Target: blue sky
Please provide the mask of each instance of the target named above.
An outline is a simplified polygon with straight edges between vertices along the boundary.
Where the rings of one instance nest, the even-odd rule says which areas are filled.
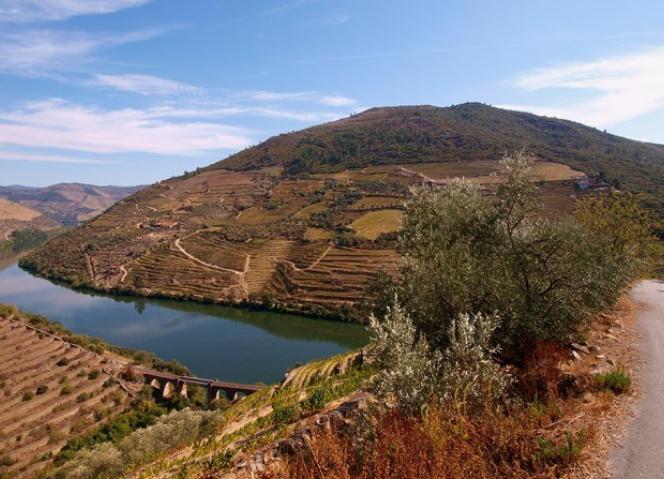
[[[664,143],[664,1],[588,1],[297,0],[0,0],[0,184],[42,185],[73,181],[106,184],[146,184],[214,162],[277,133],[292,131],[375,106],[409,104],[447,105],[475,101],[572,119],[636,139]]]

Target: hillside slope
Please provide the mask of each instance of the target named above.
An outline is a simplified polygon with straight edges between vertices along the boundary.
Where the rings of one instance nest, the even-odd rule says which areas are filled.
[[[32,229],[47,231],[53,230],[62,227],[59,223],[52,219],[33,209],[5,199],[0,197],[0,246],[6,241],[13,232],[18,231]]]
[[[664,206],[664,146],[631,140],[603,132],[575,122],[496,108],[478,103],[468,103],[444,108],[429,106],[415,106],[374,108],[354,116],[297,132],[276,136],[257,146],[239,153],[213,167],[241,170],[259,167],[279,165],[292,172],[331,172],[353,167],[383,164],[484,160],[497,160],[507,151],[525,148],[531,153],[549,161],[559,162],[584,172],[591,176],[599,175],[617,183],[623,189],[648,193],[659,207]]]
[[[100,214],[114,203],[125,197],[138,191],[141,187],[99,186],[75,183],[67,184],[63,183],[41,188],[35,188],[19,186],[0,186],[0,196],[40,212],[49,217],[67,226],[75,226]]]
[[[470,177],[490,193],[501,180],[499,160],[505,151],[527,147],[536,157],[535,170],[546,210],[551,214],[572,208],[575,197],[586,193],[583,173],[618,180],[622,187],[650,193],[654,204],[664,199],[664,147],[627,140],[571,122],[500,110],[475,103],[448,108],[408,107],[373,109],[346,119],[276,137],[194,173],[160,182],[121,201],[96,219],[57,238],[23,260],[23,265],[44,275],[87,287],[149,295],[219,302],[256,302],[269,306],[312,313],[349,314],[362,298],[364,288],[378,271],[394,274],[398,257],[395,248],[403,204],[411,185],[422,183],[444,183],[457,176]],[[608,187],[591,180],[591,186]]]

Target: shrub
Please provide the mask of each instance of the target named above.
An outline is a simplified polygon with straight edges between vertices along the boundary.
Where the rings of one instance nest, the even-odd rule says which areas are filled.
[[[431,349],[423,337],[418,335],[412,321],[395,299],[383,321],[379,322],[372,316],[370,320],[370,329],[374,339],[372,353],[379,369],[374,382],[375,393],[389,407],[394,407],[406,414],[416,414],[421,412],[423,407],[433,401],[453,404],[458,407],[473,409],[491,402],[502,395],[509,381],[508,377],[494,361],[492,356],[496,351],[491,345],[492,333],[498,325],[498,317],[492,316],[462,314],[450,322],[448,346],[442,354]]]
[[[94,380],[98,378],[99,377],[101,373],[98,369],[94,369],[88,373],[88,379],[90,380]]]
[[[537,453],[537,457],[542,463],[552,465],[566,465],[572,463],[579,455],[585,443],[585,433],[582,431],[575,435],[569,431],[565,433],[565,441],[561,444],[557,444],[551,440],[543,438],[538,438],[538,445],[540,449]]]
[[[441,364],[441,356],[431,351],[425,340],[418,336],[414,325],[395,297],[392,306],[387,308],[387,315],[380,321],[371,315],[369,329],[372,334],[373,344],[372,355],[375,359],[379,371],[374,380],[375,393],[389,406],[397,408],[409,414],[419,413],[424,405],[430,401],[437,388]]]
[[[629,270],[614,256],[607,252],[595,234],[578,222],[568,219],[550,219],[542,217],[535,184],[530,177],[529,159],[524,153],[503,159],[506,181],[500,184],[494,198],[484,195],[477,184],[464,180],[456,180],[441,188],[426,186],[415,188],[412,197],[407,203],[400,243],[404,258],[398,290],[405,310],[433,348],[442,351],[448,346],[451,322],[461,314],[500,315],[501,323],[495,334],[495,342],[502,346],[504,353],[519,361],[533,348],[537,340],[558,341],[569,340],[594,314],[610,305],[627,284]]]
[[[113,479],[122,476],[124,466],[121,453],[111,443],[104,443],[92,449],[83,451],[74,459],[68,463],[55,474],[56,479],[91,479],[95,478],[102,479]]]
[[[45,394],[48,390],[49,389],[47,385],[39,385],[36,389],[36,395],[40,395]]]
[[[34,393],[31,391],[27,391],[29,392],[25,392],[22,397],[22,401],[28,401],[34,398]]]
[[[623,266],[625,273],[630,276],[649,275],[657,273],[657,268],[663,264],[664,250],[661,240],[656,236],[662,225],[654,218],[652,210],[643,207],[639,197],[624,193],[614,193],[614,194],[583,198],[577,205],[575,216],[577,220],[596,236],[596,240],[601,242],[604,250],[610,255],[616,258]]]
[[[457,407],[475,408],[487,404],[492,404],[502,395],[511,379],[492,358],[496,351],[491,345],[492,334],[499,324],[499,319],[495,316],[486,316],[479,313],[474,315],[462,314],[452,321],[448,334],[449,344],[444,354],[440,392],[442,399],[450,401]]]
[[[233,453],[229,450],[216,454],[211,457],[204,463],[207,470],[213,472],[222,470],[230,466],[233,457]]]
[[[73,387],[69,384],[65,384],[62,388],[60,392],[61,397],[62,396],[70,394],[73,392]]]
[[[298,407],[296,403],[285,401],[287,402],[273,402],[273,409],[271,417],[273,422],[278,425],[283,424],[289,423],[295,419],[298,415]]]
[[[218,418],[215,413],[186,409],[181,411],[175,411],[158,419],[153,425],[138,430],[118,441],[117,446],[109,442],[105,442],[88,449],[84,449],[67,455],[68,461],[61,466],[54,475],[58,479],[100,479],[120,477],[128,472],[131,468],[155,459],[160,456],[186,444],[190,444],[208,436]]]
[[[63,367],[69,365],[70,361],[67,357],[61,357],[56,364],[59,367]]]
[[[93,394],[84,392],[84,393],[79,394],[76,399],[76,402],[80,403],[84,402],[88,400],[93,396],[91,395]]]
[[[631,386],[631,379],[628,373],[621,368],[618,368],[613,371],[597,375],[595,378],[599,387],[605,390],[609,390],[616,394],[622,394],[628,392]]]
[[[309,395],[302,403],[302,407],[309,412],[313,412],[321,410],[330,400],[333,394],[332,388],[328,385],[329,386],[320,386],[314,389]]]

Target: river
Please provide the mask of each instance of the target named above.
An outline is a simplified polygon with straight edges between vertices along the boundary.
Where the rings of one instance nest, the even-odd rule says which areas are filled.
[[[164,359],[176,359],[198,376],[245,383],[273,383],[281,380],[286,370],[294,365],[344,352],[365,345],[368,339],[367,334],[362,327],[346,323],[313,319],[299,316],[185,302],[105,295],[75,290],[29,274],[17,266],[17,258],[0,261],[0,303],[14,304],[24,311],[41,314],[61,323],[73,332],[99,337],[112,344],[152,352]]]

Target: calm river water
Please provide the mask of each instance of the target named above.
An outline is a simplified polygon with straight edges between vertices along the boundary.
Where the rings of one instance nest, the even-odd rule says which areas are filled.
[[[155,300],[108,296],[73,290],[41,278],[35,277],[17,267],[16,259],[0,261],[0,303],[14,304],[23,310],[44,315],[53,320],[58,321],[74,332],[99,337],[113,344],[150,351],[165,359],[177,359],[199,376],[237,382],[261,382],[270,383],[280,381],[287,368],[313,359],[326,357],[365,345],[368,339],[363,327],[345,323],[313,319],[297,316],[164,300]]]

